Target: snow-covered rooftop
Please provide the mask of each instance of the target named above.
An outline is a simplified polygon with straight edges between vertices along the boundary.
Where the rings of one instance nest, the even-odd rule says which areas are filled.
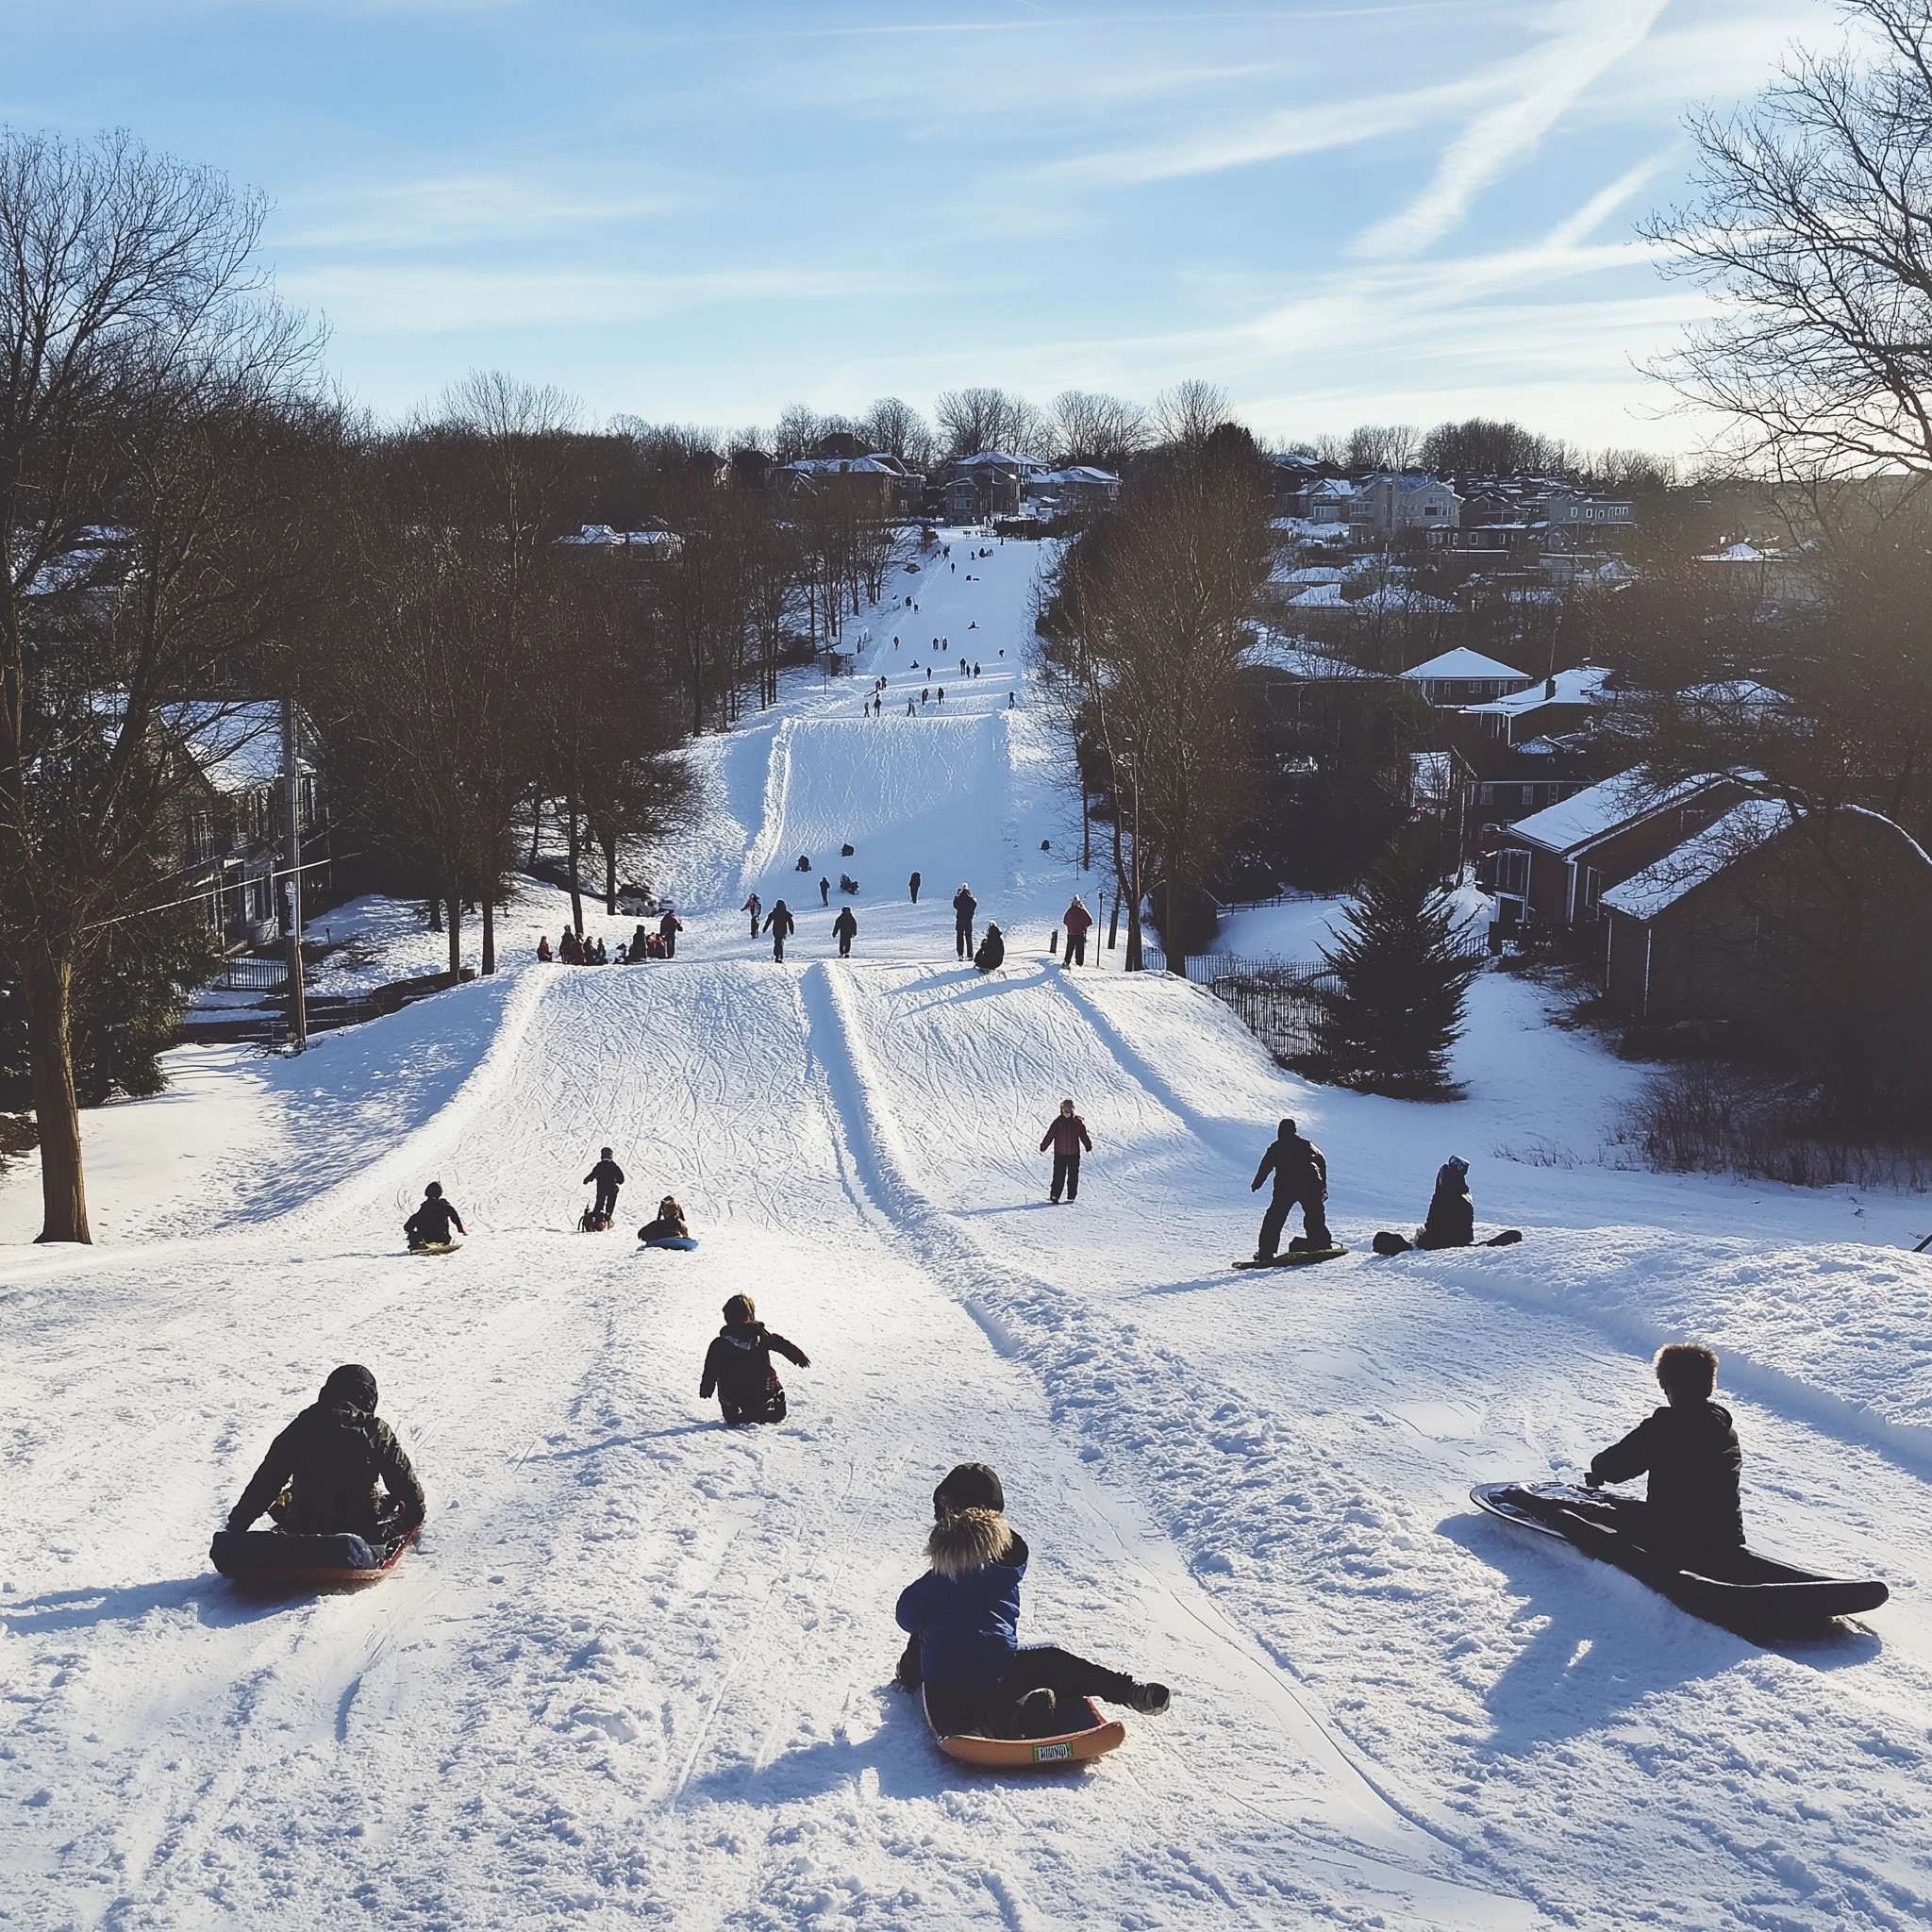
[[[1518,821],[1509,828],[1510,841],[1527,841],[1559,854],[1568,854],[1657,809],[1685,800],[1717,781],[1714,775],[1701,775],[1658,786],[1641,766],[1605,779],[1562,801]]]
[[[1740,678],[1703,684],[1686,689],[1682,695],[1687,702],[1720,709],[1751,710],[1768,710],[1786,707],[1790,701],[1784,693],[1755,680]]]
[[[1541,680],[1517,692],[1510,693],[1486,703],[1461,708],[1465,715],[1516,717],[1549,703],[1591,705],[1597,702],[1610,673],[1605,668],[1583,664],[1557,674],[1553,679]]]
[[[1740,802],[1707,827],[1648,868],[1603,893],[1602,904],[1639,920],[1652,919],[1746,855],[1757,849],[1795,823],[1790,808],[1783,801],[1753,797]]]
[[[1467,647],[1461,645],[1401,674],[1406,678],[1417,680],[1459,680],[1502,679],[1525,680],[1526,674]]]
[[[1243,653],[1243,661],[1252,666],[1279,670],[1304,681],[1316,682],[1372,678],[1377,675],[1317,649],[1307,639],[1264,630],[1257,633],[1253,641]]]

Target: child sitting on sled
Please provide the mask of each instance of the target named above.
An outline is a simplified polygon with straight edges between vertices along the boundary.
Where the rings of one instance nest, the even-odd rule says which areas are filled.
[[[1030,1553],[1005,1518],[1003,1487],[995,1471],[981,1462],[956,1466],[934,1491],[935,1523],[926,1545],[932,1567],[900,1594],[895,1620],[911,1636],[898,1667],[897,1681],[908,1690],[924,1688],[933,1726],[944,1736],[1045,1737],[1086,1724],[1081,1700],[1095,1696],[1150,1715],[1167,1710],[1171,1695],[1164,1685],[1140,1682],[1055,1646],[1018,1646],[1019,1591]]]
[[[1730,1413],[1712,1400],[1719,1357],[1707,1346],[1678,1342],[1660,1348],[1654,1362],[1655,1374],[1669,1402],[1593,1459],[1584,1480],[1590,1489],[1648,1474],[1646,1501],[1614,1499],[1618,1524],[1647,1547],[1678,1561],[1712,1548],[1738,1547],[1745,1542],[1740,1502],[1741,1454]]]

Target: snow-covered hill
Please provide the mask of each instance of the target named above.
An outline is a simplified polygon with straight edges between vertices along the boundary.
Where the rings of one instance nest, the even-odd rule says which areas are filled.
[[[5,1250],[0,1371],[10,1511],[0,1536],[0,1839],[9,1917],[25,1926],[970,1925],[1907,1925],[1932,1913],[1932,1646],[1924,1583],[1932,1548],[1932,1260],[1904,1252],[1924,1204],[1626,1174],[1595,1159],[1627,1070],[1544,1019],[1537,989],[1495,975],[1478,982],[1461,1105],[1416,1108],[1310,1089],[1275,1070],[1223,1008],[1178,981],[1061,972],[1043,943],[1078,876],[1068,810],[1021,673],[1037,547],[908,576],[919,613],[874,612],[858,678],[793,691],[779,713],[710,745],[711,820],[666,861],[690,928],[675,965],[595,972],[525,965],[275,1062],[219,1048],[182,1055],[177,1092],[89,1118],[104,1245],[87,1257]],[[1837,1640],[1761,1650],[1685,1617],[1631,1582],[1474,1514],[1471,1481],[1572,1470],[1648,1407],[1647,1349],[1684,1332],[1716,1341],[1746,1447],[1746,1513],[1761,1541],[1888,1575],[1894,1602]],[[917,1570],[933,1481],[964,1457],[996,1461],[1034,1554],[1024,1628],[1172,1683],[1175,1707],[1091,1771],[1054,1778],[963,1776],[890,1685],[894,1594]],[[362,1597],[260,1607],[207,1573],[205,1543],[273,1432],[341,1359],[368,1361],[430,1491],[430,1526],[391,1582]],[[1254,1234],[1253,1164],[1280,1113],[1305,1122],[1329,1152],[1344,1260],[1283,1277],[1228,1270]],[[695,1396],[703,1346],[735,1291],[808,1352],[783,1430],[726,1435]],[[1415,1219],[1440,1158],[1472,1158],[1480,1216],[1529,1230],[1519,1249],[1374,1260],[1365,1236]],[[676,1191],[704,1241],[689,1257],[569,1232],[601,1141],[629,1171],[624,1214]],[[797,854],[859,878],[860,957],[837,962],[813,891],[782,968],[736,908],[749,890],[799,899]],[[1038,1139],[1062,1093],[1077,1098],[1097,1142],[1076,1208],[1048,1208]],[[903,715],[935,637],[970,625],[983,674],[939,717]],[[990,979],[954,962],[946,897],[963,876],[1017,943]],[[403,1256],[395,1228],[426,1179],[441,1178],[474,1231],[447,1259]],[[0,1185],[0,1233],[31,1233],[31,1173]],[[860,719],[858,688],[885,674],[887,714]]]

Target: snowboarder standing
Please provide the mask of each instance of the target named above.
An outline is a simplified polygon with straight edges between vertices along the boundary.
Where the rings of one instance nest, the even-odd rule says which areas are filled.
[[[956,1466],[934,1491],[934,1524],[926,1547],[931,1568],[900,1593],[894,1618],[910,1638],[896,1672],[897,1680],[908,1691],[924,1688],[930,1721],[942,1735],[1049,1736],[1080,1722],[1079,1701],[1096,1696],[1151,1716],[1166,1712],[1172,1700],[1166,1686],[1135,1680],[1055,1646],[1019,1646],[1020,1587],[1031,1556],[1026,1543],[1005,1519],[1003,1487],[995,1471],[983,1463]]]
[[[277,1435],[226,1521],[230,1532],[245,1531],[265,1511],[274,1511],[279,1526],[298,1535],[358,1535],[370,1542],[386,1543],[420,1525],[425,1512],[425,1491],[390,1425],[376,1416],[378,1389],[372,1372],[359,1364],[343,1364],[329,1374],[315,1402]],[[276,1504],[286,1485],[290,1496],[285,1508]],[[388,1495],[377,1494],[378,1480]]]
[[[783,898],[775,902],[765,923],[765,931],[774,938],[774,959],[778,962],[783,962],[785,940],[795,930],[795,921]]]
[[[699,1392],[703,1400],[717,1392],[725,1425],[782,1422],[787,1412],[785,1391],[770,1360],[775,1351],[802,1368],[810,1365],[806,1354],[783,1337],[768,1330],[757,1318],[753,1298],[738,1293],[724,1305],[724,1324],[708,1350]]]
[[[454,1204],[444,1199],[441,1183],[433,1181],[426,1186],[424,1200],[404,1224],[404,1230],[412,1253],[432,1245],[445,1245],[450,1243],[452,1224],[457,1232],[467,1236],[467,1230]]]
[[[1053,1163],[1049,1200],[1052,1205],[1059,1205],[1063,1191],[1069,1204],[1077,1199],[1081,1151],[1091,1151],[1092,1144],[1083,1119],[1075,1112],[1074,1101],[1070,1098],[1061,1101],[1058,1116],[1051,1122],[1039,1146],[1041,1153],[1053,1148]]]
[[[916,906],[921,883],[921,874],[915,870],[910,875],[908,884],[910,903]]]
[[[1084,965],[1087,936],[1094,922],[1091,913],[1086,908],[1079,895],[1075,893],[1063,916],[1062,923],[1066,935],[1065,963],[1069,965]]]
[[[606,1146],[600,1150],[600,1158],[584,1179],[583,1185],[594,1185],[596,1191],[591,1214],[606,1226],[614,1219],[619,1190],[625,1182],[625,1174],[614,1160],[612,1148]]]
[[[1266,1149],[1250,1187],[1257,1191],[1272,1173],[1274,1186],[1271,1203],[1264,1215],[1255,1259],[1265,1262],[1275,1258],[1281,1235],[1291,1210],[1299,1206],[1304,1215],[1304,1244],[1310,1249],[1331,1247],[1333,1239],[1326,1224],[1327,1169],[1324,1156],[1313,1143],[1298,1134],[1293,1119],[1282,1119],[1276,1140]]]
[[[963,883],[951,902],[956,917],[956,938],[957,957],[961,959],[971,957],[974,950],[974,925],[977,906],[968,884]]]
[[[858,933],[858,923],[850,906],[841,908],[841,914],[835,919],[832,929],[839,941],[839,958],[848,958],[851,954],[852,943]]]

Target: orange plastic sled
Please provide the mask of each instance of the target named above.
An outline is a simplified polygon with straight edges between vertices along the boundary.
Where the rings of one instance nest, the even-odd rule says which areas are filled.
[[[961,1761],[987,1768],[1025,1768],[1095,1758],[1118,1748],[1124,1740],[1124,1725],[1117,1720],[1105,1719],[1091,1700],[1082,1700],[1090,1724],[1080,1729],[1042,1739],[1004,1739],[971,1734],[944,1736],[934,1724],[922,1689],[922,1702],[928,1726],[941,1749]]]

